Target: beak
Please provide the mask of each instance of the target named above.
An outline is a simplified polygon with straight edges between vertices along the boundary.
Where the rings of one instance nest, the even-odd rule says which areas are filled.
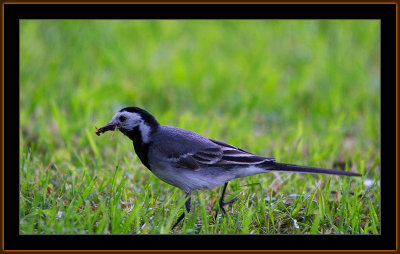
[[[118,128],[117,124],[116,124],[112,121],[110,122],[104,126],[98,129],[96,127],[95,134],[99,136],[100,136],[100,134],[108,131],[115,130]]]

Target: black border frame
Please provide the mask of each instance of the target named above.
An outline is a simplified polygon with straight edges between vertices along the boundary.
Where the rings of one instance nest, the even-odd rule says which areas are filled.
[[[222,4],[204,5],[191,4],[187,5],[130,5],[108,4],[104,5],[82,4],[42,4],[38,5],[26,4],[4,4],[4,11],[4,148],[4,235],[4,250],[55,250],[59,249],[80,250],[152,249],[163,250],[207,249],[220,250],[266,250],[270,249],[303,250],[321,250],[325,249],[336,250],[397,250],[398,224],[396,215],[398,195],[396,191],[397,171],[396,158],[396,84],[397,65],[396,52],[396,26],[397,4],[308,4],[226,5]],[[382,214],[381,235],[225,235],[19,235],[19,216],[18,212],[19,200],[19,130],[16,126],[19,121],[19,92],[24,92],[19,90],[19,19],[177,19],[185,19],[381,19],[381,160],[382,176],[381,180]]]

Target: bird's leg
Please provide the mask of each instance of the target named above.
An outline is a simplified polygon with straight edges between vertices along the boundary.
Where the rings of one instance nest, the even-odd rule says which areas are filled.
[[[190,212],[191,208],[191,195],[190,193],[186,193],[186,198],[187,198],[189,199],[185,202],[185,206],[188,213]],[[179,217],[176,222],[171,229],[172,231],[177,225],[185,216],[185,212],[183,212]]]
[[[221,210],[222,210],[225,215],[226,213],[226,212],[224,208],[224,206],[232,203],[236,201],[239,198],[234,198],[231,200],[224,202],[224,196],[228,183],[227,181],[224,185],[219,202],[219,206]],[[215,219],[216,218],[218,214],[218,210],[217,210],[215,215]]]

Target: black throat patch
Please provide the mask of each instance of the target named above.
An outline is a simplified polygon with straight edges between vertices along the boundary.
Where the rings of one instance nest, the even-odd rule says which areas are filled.
[[[141,132],[140,134],[139,126],[136,126],[133,130],[129,131],[120,131],[133,141],[133,145],[136,153],[139,158],[144,165],[150,170],[151,170],[148,162],[148,152],[151,142],[145,143],[143,142]]]
[[[151,141],[144,143],[142,138],[142,134],[138,125],[134,129],[127,131],[129,130],[120,129],[121,132],[127,136],[133,141],[133,145],[136,153],[143,164],[150,170],[150,166],[148,162],[148,156],[149,146],[151,145]],[[140,108],[136,107],[127,107],[119,111],[124,113],[124,111],[139,114],[142,119],[146,125],[150,127],[150,131],[147,135],[151,135],[158,129],[159,125],[158,121],[151,114],[144,110]]]

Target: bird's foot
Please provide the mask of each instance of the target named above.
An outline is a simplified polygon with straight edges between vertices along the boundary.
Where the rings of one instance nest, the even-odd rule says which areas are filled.
[[[219,206],[223,213],[226,214],[226,212],[224,208],[224,206],[228,205],[233,203],[239,199],[237,196],[236,198],[234,198],[231,200],[225,202],[221,200],[219,203]],[[218,213],[218,209],[215,214],[214,220],[215,218],[216,220]]]

